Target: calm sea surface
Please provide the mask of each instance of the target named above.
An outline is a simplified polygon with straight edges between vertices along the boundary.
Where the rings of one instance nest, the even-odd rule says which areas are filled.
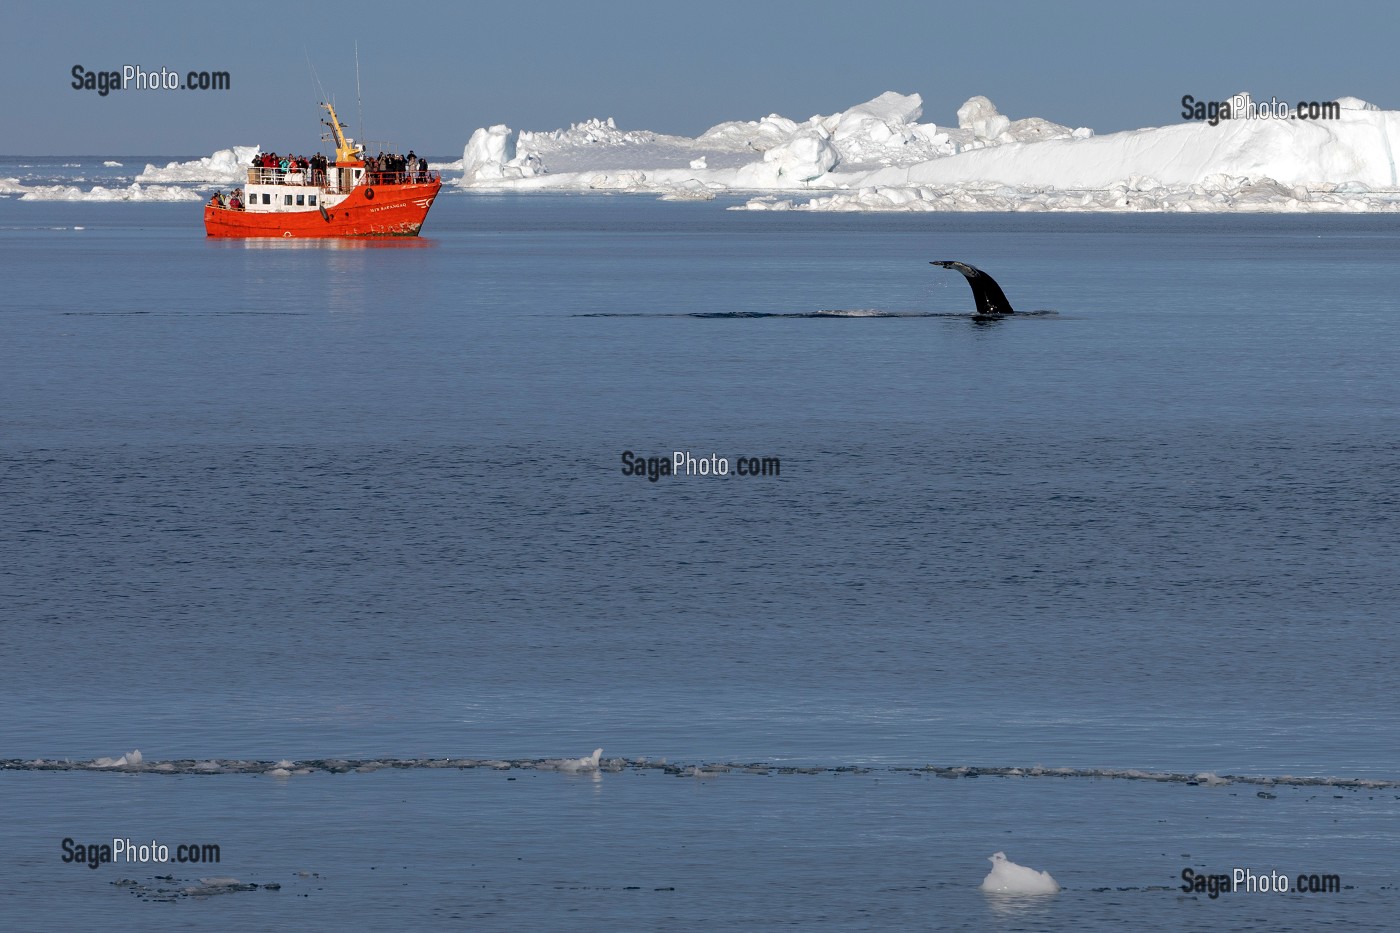
[[[1399,232],[1385,216],[778,215],[610,196],[468,196],[442,195],[420,240],[386,243],[209,242],[194,204],[0,203],[0,759],[91,759],[140,749],[148,764],[176,759],[573,758],[590,753],[691,764],[768,762],[781,770],[690,778],[633,766],[605,774],[411,768],[295,777],[0,769],[0,927],[123,926],[501,928],[1077,929],[1094,927],[1385,928],[1396,913],[1400,802],[1400,646]],[[1380,786],[1249,785],[1026,776],[947,780],[905,769],[932,764],[1375,779]],[[1338,894],[1187,896],[1178,889],[1183,867],[1339,873]],[[218,842],[218,867],[62,864],[60,839]],[[626,476],[621,454],[776,458],[780,476]],[[1061,896],[1002,902],[976,890],[995,850],[1056,875]],[[1056,314],[976,323],[966,283],[927,260],[962,259],[995,274],[1016,308]],[[163,876],[282,883],[282,890],[156,897]]]

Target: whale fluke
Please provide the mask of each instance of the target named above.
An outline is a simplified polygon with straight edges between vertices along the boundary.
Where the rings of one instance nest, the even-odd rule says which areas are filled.
[[[973,292],[978,315],[1009,315],[1015,312],[999,285],[991,276],[981,270],[960,261],[931,261],[930,264],[954,270],[962,274],[967,280]]]

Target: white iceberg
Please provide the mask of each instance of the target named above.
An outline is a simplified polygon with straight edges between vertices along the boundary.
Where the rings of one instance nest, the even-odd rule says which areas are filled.
[[[1188,122],[1101,135],[1086,127],[1071,128],[1039,117],[1011,119],[985,97],[975,96],[958,108],[956,127],[924,123],[921,95],[888,92],[844,111],[799,122],[774,114],[760,120],[722,122],[694,138],[619,129],[613,120],[590,120],[548,133],[520,132],[512,148],[509,128],[503,124],[475,131],[464,155],[460,188],[650,191],[674,200],[690,200],[701,191],[776,194],[804,189],[817,195],[805,201],[760,197],[743,206],[754,210],[901,211],[1252,211],[1299,212],[1400,211],[1400,184],[1394,154],[1400,147],[1400,114],[1354,98],[1340,98],[1340,117],[1330,120],[1234,119],[1218,123]]]
[[[235,146],[229,149],[218,150],[209,156],[185,162],[171,162],[161,169],[148,163],[140,175],[136,177],[136,182],[179,183],[239,184],[246,180],[252,157],[260,151],[259,146]]]
[[[998,852],[987,859],[992,863],[993,867],[980,886],[981,890],[991,893],[1010,895],[1039,895],[1056,894],[1061,890],[1060,886],[1048,872],[1035,870],[1010,861],[1003,852]]]
[[[820,127],[807,127],[796,132],[783,143],[764,152],[762,162],[741,168],[736,177],[737,186],[788,187],[817,180],[837,164],[839,156],[828,132]]]
[[[524,172],[517,170],[513,171],[509,163],[515,159],[514,145],[511,140],[511,128],[503,124],[477,129],[466,144],[461,161],[464,181],[493,180],[524,177]]]

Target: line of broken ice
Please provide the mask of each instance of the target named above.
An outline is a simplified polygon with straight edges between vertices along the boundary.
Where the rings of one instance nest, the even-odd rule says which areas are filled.
[[[183,759],[154,762],[135,750],[119,757],[75,761],[70,759],[0,759],[0,771],[107,771],[176,774],[263,774],[279,777],[317,773],[366,773],[387,769],[470,769],[554,771],[575,774],[654,770],[681,777],[706,777],[730,774],[802,775],[883,773],[970,780],[981,777],[1023,778],[1104,779],[1207,786],[1241,785],[1265,787],[1321,787],[1363,789],[1400,789],[1400,779],[1316,776],[1221,775],[1211,771],[1173,772],[1118,768],[1063,768],[999,766],[872,766],[860,765],[798,766],[764,761],[675,763],[663,759],[604,757],[600,748],[582,758],[389,758],[347,759],[333,758],[264,760],[254,759]]]
[[[131,184],[125,187],[108,187],[99,185],[86,189],[73,185],[28,185],[16,178],[0,178],[0,196],[15,196],[24,201],[114,202],[171,202],[204,200],[203,196],[196,188],[240,185],[246,180],[247,170],[253,156],[259,149],[255,146],[234,146],[197,159],[184,162],[169,162],[162,168],[148,163]],[[120,162],[109,160],[102,162],[105,167],[120,167]]]
[[[200,201],[204,198],[196,191],[176,185],[143,184],[137,181],[128,186],[111,188],[99,185],[86,189],[71,185],[26,185],[14,178],[2,178],[0,182],[0,196],[16,196],[23,201],[112,202],[175,202]]]

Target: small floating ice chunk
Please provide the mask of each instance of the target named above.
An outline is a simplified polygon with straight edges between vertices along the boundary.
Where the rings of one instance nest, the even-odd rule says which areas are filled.
[[[102,757],[94,760],[91,766],[97,768],[113,768],[140,765],[143,759],[141,752],[137,749],[118,758]]]
[[[104,167],[123,167],[123,163],[118,161],[108,160],[103,162]]]
[[[1054,894],[1060,892],[1060,886],[1048,872],[1035,870],[1010,861],[1003,852],[998,852],[987,859],[992,863],[993,867],[980,886],[981,890],[992,893],[1014,895],[1035,895]]]
[[[282,779],[289,778],[292,772],[283,767],[277,767],[265,772],[268,777],[270,777]]]
[[[592,755],[576,759],[566,759],[558,761],[556,767],[562,772],[571,773],[598,771],[602,751],[602,747],[594,749]]]
[[[245,883],[235,878],[229,877],[199,878],[200,885],[198,887],[192,886],[184,888],[183,893],[190,896],[203,896],[255,890],[259,886],[254,883]]]

